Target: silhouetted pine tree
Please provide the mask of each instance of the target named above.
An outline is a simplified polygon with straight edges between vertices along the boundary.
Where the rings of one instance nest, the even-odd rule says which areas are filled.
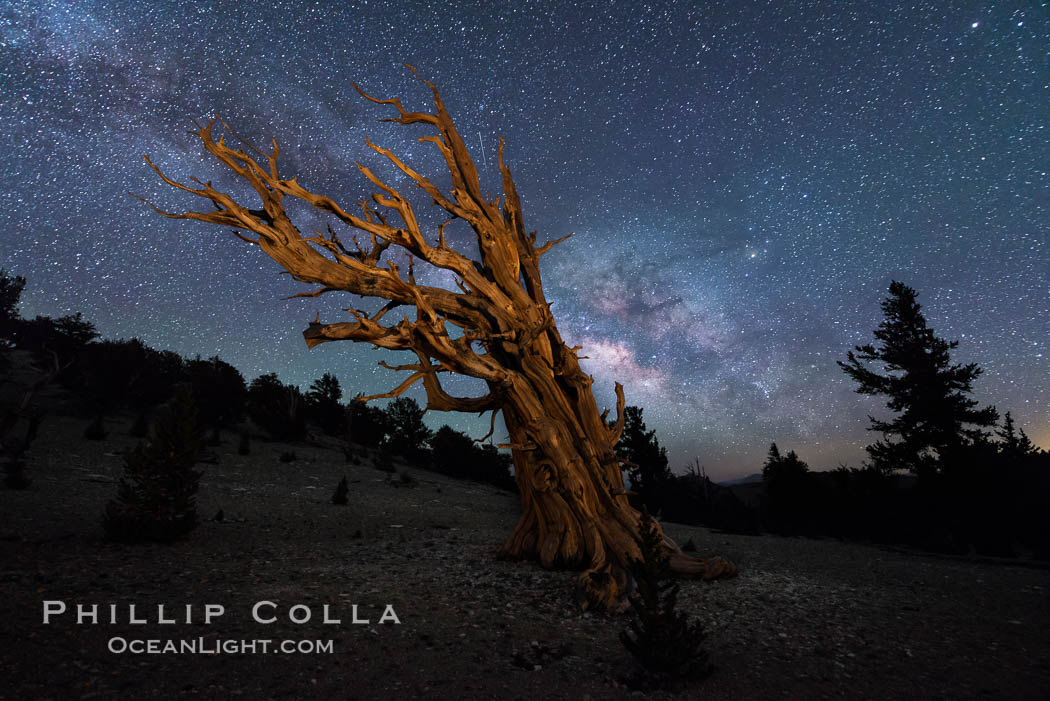
[[[433,432],[423,423],[422,418],[425,412],[412,397],[398,397],[386,407],[389,433],[385,444],[394,452],[415,463],[420,463],[427,459],[429,451],[428,442]]]
[[[782,456],[776,444],[772,442],[762,472],[767,500],[768,514],[775,529],[783,531],[793,531],[809,522],[814,515],[814,501],[808,465],[798,457],[793,450]]]
[[[976,364],[951,364],[950,353],[959,343],[942,340],[928,327],[913,289],[895,280],[889,287],[890,296],[881,303],[884,319],[873,333],[879,345],[857,346],[839,366],[858,384],[857,393],[887,396],[887,407],[898,414],[892,421],[883,421],[870,417],[870,430],[882,432],[884,439],[866,447],[873,467],[885,473],[904,468],[920,476],[940,474],[950,454],[988,437],[982,428],[993,426],[999,418],[994,407],[977,408],[978,402],[970,397],[973,382],[982,372]],[[865,362],[875,362],[884,366],[881,373],[868,368]]]
[[[200,422],[206,428],[235,427],[244,414],[246,404],[249,400],[249,391],[244,379],[239,370],[217,357],[203,360],[199,356],[186,363],[186,373],[193,388],[196,402],[200,410]],[[254,401],[258,405],[261,398],[257,393]],[[271,376],[276,382],[276,375]],[[264,376],[269,381],[270,376]],[[277,382],[277,386],[284,386]]]
[[[1000,451],[1005,455],[1012,458],[1018,458],[1033,454],[1038,451],[1022,428],[1016,428],[1011,412],[1007,411],[1004,417],[1003,426],[995,432],[1001,440],[1000,445]]]
[[[345,408],[345,416],[348,441],[368,446],[378,446],[384,441],[389,429],[389,420],[386,412],[382,409],[360,400],[362,395],[358,394]]]
[[[338,379],[330,373],[325,373],[321,378],[314,381],[305,395],[307,412],[309,420],[329,435],[340,435],[345,429],[345,419],[340,401],[343,393]]]
[[[182,387],[156,420],[153,438],[146,444],[140,443],[125,461],[125,474],[119,484],[117,498],[107,505],[104,521],[106,532],[111,539],[125,542],[138,541],[171,542],[185,535],[198,525],[195,498],[201,473],[193,469],[201,450],[203,436],[190,388]]]
[[[635,406],[626,406],[624,428],[616,448],[616,453],[628,461],[626,468],[631,485],[631,490],[637,493],[639,505],[643,505],[656,514],[663,507],[661,493],[672,480],[665,448],[660,445],[653,430],[648,431],[643,419],[643,409]]]
[[[637,530],[642,558],[632,563],[631,570],[637,589],[629,598],[631,619],[628,629],[620,634],[621,641],[627,649],[647,670],[664,676],[683,677],[699,676],[709,672],[708,655],[701,647],[706,636],[699,622],[690,622],[686,615],[676,609],[679,586],[671,578],[669,558],[662,544],[662,537],[645,507]]]
[[[284,385],[274,372],[260,376],[251,382],[248,392],[248,413],[254,423],[268,432],[274,440],[300,441],[306,437],[306,422],[303,397],[298,387]]]
[[[19,299],[26,283],[25,278],[17,276],[9,276],[5,269],[0,268],[0,370],[5,370],[9,363],[8,351],[14,343],[17,333],[17,327],[21,320],[18,310]]]

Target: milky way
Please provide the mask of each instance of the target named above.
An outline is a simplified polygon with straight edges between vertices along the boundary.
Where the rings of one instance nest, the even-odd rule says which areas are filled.
[[[499,191],[493,155],[501,136],[524,201],[526,224],[544,240],[576,233],[545,256],[544,280],[564,338],[583,347],[600,405],[610,405],[616,379],[667,447],[676,470],[697,456],[715,478],[756,472],[770,440],[796,451],[818,469],[862,462],[868,414],[886,414],[879,400],[858,396],[834,362],[870,337],[891,279],[916,288],[937,334],[961,341],[954,359],[984,367],[975,395],[1016,417],[1037,442],[1050,447],[1050,12],[1042,2],[597,3],[584,9],[564,3],[171,3],[115,2],[12,2],[0,11],[1,266],[28,279],[22,315],[84,313],[106,338],[132,337],[188,355],[221,356],[252,377],[271,370],[302,386],[331,370],[351,393],[389,390],[399,379],[375,364],[383,355],[360,346],[333,343],[308,352],[299,334],[316,313],[335,321],[356,300],[280,300],[302,289],[261,254],[214,226],[160,218],[127,192],[139,193],[174,211],[201,206],[161,184],[141,159],[147,153],[171,175],[227,182],[185,131],[218,113],[244,136],[262,144],[279,139],[284,174],[352,206],[372,192],[352,164],[378,161],[364,146],[365,133],[434,176],[441,165],[418,131],[376,122],[387,113],[356,95],[351,80],[378,96],[402,95],[409,107],[425,109],[428,93],[401,65],[409,62],[438,87],[480,165],[484,190]],[[431,420],[483,432],[485,427],[458,416],[438,415]]]

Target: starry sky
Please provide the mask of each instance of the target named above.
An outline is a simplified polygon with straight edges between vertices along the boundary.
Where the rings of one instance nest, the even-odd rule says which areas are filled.
[[[174,211],[203,206],[161,184],[141,159],[146,153],[173,177],[212,179],[239,192],[185,131],[219,113],[244,136],[261,144],[279,139],[283,174],[351,206],[374,191],[352,166],[360,160],[406,188],[364,145],[365,133],[440,181],[441,164],[417,131],[376,122],[389,114],[355,94],[351,80],[378,97],[402,96],[409,108],[428,109],[428,92],[401,66],[409,62],[437,85],[479,165],[485,191],[499,191],[493,156],[500,135],[523,200],[526,223],[543,240],[576,233],[544,257],[545,287],[564,338],[583,347],[600,406],[613,405],[613,381],[620,380],[680,471],[696,457],[716,480],[758,472],[770,441],[794,450],[816,470],[863,462],[868,414],[887,415],[880,399],[859,396],[835,362],[872,335],[891,279],[915,287],[932,328],[959,343],[953,359],[982,365],[975,396],[1012,414],[1038,444],[1050,446],[1050,10],[1047,2],[600,2],[206,2],[13,0],[0,9],[0,266],[27,278],[22,315],[84,313],[106,338],[138,337],[155,347],[230,361],[250,379],[269,370],[302,387],[330,370],[350,393],[385,391],[402,379],[375,364],[386,355],[357,344],[328,344],[307,352],[300,333],[315,314],[336,322],[356,299],[280,300],[302,289],[259,252],[214,225],[162,219],[127,192],[139,193]],[[483,434],[488,420],[441,414],[428,419]]]

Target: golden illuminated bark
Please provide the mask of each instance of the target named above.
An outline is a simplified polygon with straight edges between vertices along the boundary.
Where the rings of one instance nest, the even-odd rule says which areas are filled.
[[[477,412],[502,410],[510,440],[523,512],[504,550],[508,557],[538,559],[545,567],[582,568],[581,586],[588,606],[609,606],[621,597],[628,563],[639,554],[636,538],[639,513],[629,505],[615,446],[623,427],[624,393],[617,383],[617,419],[610,424],[598,409],[591,390],[592,378],[581,370],[576,351],[562,340],[544,295],[539,268],[540,257],[564,238],[536,246],[536,234],[524,230],[520,201],[500,143],[499,164],[503,182],[503,202],[482,197],[477,170],[434,85],[423,80],[433,93],[434,113],[408,112],[398,99],[378,99],[357,91],[372,102],[393,107],[398,115],[386,121],[430,125],[435,133],[420,140],[432,143],[442,155],[452,182],[447,194],[384,147],[365,142],[423,190],[450,217],[428,241],[409,202],[363,164],[356,167],[379,191],[353,215],[332,200],[278,175],[276,141],[270,153],[259,151],[222,125],[240,144],[235,149],[213,136],[214,121],[195,130],[205,150],[251,186],[262,202],[251,210],[211,185],[194,179],[191,186],[171,180],[146,158],[165,183],[210,201],[215,209],[177,214],[155,209],[166,217],[194,219],[234,228],[240,238],[259,247],[297,280],[319,286],[298,296],[315,296],[337,290],[388,301],[376,314],[350,309],[354,321],[310,324],[303,335],[309,347],[335,340],[363,341],[385,349],[413,351],[419,362],[387,368],[411,373],[396,389],[367,399],[396,396],[420,380],[427,394],[427,409]],[[351,232],[367,235],[366,246],[346,244],[332,228],[305,237],[293,224],[281,203],[285,197],[293,197],[333,216]],[[708,578],[735,574],[735,567],[723,557],[697,558],[683,554],[669,538],[665,540],[675,572]],[[484,380],[489,390],[483,397],[456,397],[445,392],[439,373],[456,373]],[[466,257],[446,243],[445,226],[455,220],[466,222],[476,236],[476,259]],[[454,273],[458,291],[415,283],[415,260]],[[388,312],[400,306],[414,308],[416,317],[388,325],[380,323]],[[388,248],[408,253],[410,262],[405,272],[389,258]]]

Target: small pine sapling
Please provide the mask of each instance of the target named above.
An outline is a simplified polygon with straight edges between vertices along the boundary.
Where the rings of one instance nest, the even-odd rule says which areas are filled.
[[[344,475],[338,484],[331,498],[332,503],[335,505],[348,505],[348,485],[346,476]]]
[[[293,451],[287,451],[281,453],[280,458],[280,462],[285,463],[291,463],[297,461],[297,454]]]
[[[628,630],[621,632],[620,639],[629,652],[649,671],[661,677],[689,678],[706,675],[710,670],[707,653],[700,647],[706,635],[698,622],[690,622],[684,613],[676,610],[678,585],[669,579],[671,575],[669,558],[662,546],[662,536],[645,508],[639,521],[638,534],[642,559],[632,562],[631,571],[636,583],[636,590],[629,598],[631,619]]]
[[[203,436],[197,421],[197,412],[191,392],[184,387],[157,419],[152,439],[137,446],[125,459],[125,473],[119,484],[117,498],[107,505],[103,524],[110,539],[125,542],[147,541],[170,542],[185,536],[198,525],[195,498],[201,473],[193,469],[200,454]]]
[[[250,455],[250,436],[248,430],[243,430],[240,435],[240,440],[238,446],[238,454],[243,456]]]

